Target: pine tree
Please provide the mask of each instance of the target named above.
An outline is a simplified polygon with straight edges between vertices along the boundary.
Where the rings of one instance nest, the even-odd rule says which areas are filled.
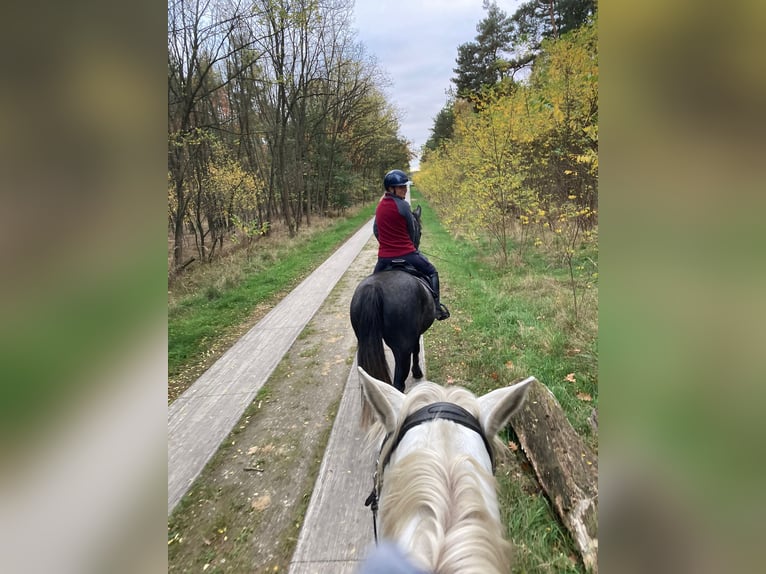
[[[449,101],[438,113],[434,120],[434,125],[431,131],[431,135],[425,144],[425,148],[432,151],[437,149],[442,141],[450,139],[453,135],[454,123],[455,118],[453,108],[453,102]]]
[[[495,85],[508,75],[508,61],[506,55],[510,45],[512,30],[512,22],[505,12],[500,9],[495,2],[489,2],[485,0],[484,5],[487,15],[477,26],[478,33],[474,42],[468,42],[458,47],[457,67],[453,69],[456,75],[452,81],[456,85],[458,96],[469,99],[479,93],[484,89]]]
[[[597,12],[597,0],[529,0],[520,6],[510,19],[511,33],[510,43],[516,56],[509,63],[509,67],[515,70],[520,69],[532,63],[540,51],[541,42],[545,39],[558,37],[585,24]]]

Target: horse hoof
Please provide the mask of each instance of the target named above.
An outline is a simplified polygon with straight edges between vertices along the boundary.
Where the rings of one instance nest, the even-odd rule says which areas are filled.
[[[416,369],[413,369],[412,374],[414,379],[422,379],[424,375],[423,376],[423,372],[419,369],[415,370]]]

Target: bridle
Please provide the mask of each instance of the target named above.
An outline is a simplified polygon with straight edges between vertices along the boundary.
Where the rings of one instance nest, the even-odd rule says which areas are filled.
[[[391,439],[392,443],[381,465],[379,457],[376,462],[373,477],[373,487],[372,491],[365,501],[365,506],[370,506],[373,513],[373,528],[376,545],[378,541],[377,526],[378,495],[382,487],[382,476],[391,456],[407,432],[418,425],[438,419],[451,421],[461,425],[479,434],[488,452],[492,467],[492,472],[495,472],[495,461],[492,447],[477,418],[465,409],[455,403],[443,402],[435,402],[421,408],[407,416],[396,434],[388,433],[383,440],[380,450],[381,454],[387,444]]]

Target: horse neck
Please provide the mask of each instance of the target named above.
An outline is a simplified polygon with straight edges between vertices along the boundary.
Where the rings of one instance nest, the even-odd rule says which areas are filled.
[[[420,566],[431,572],[509,572],[509,544],[504,540],[490,459],[481,437],[476,433],[451,421],[435,420],[409,430],[394,452],[384,472],[380,506],[381,533],[386,537],[397,541]]]

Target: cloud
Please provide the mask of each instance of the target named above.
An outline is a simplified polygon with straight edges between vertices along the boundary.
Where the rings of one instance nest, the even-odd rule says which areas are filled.
[[[451,82],[458,46],[475,38],[477,24],[486,16],[481,0],[462,0],[445,2],[438,0],[394,0],[384,3],[365,0],[356,3],[354,26],[368,53],[375,56],[380,66],[392,80],[386,92],[390,100],[401,112],[401,135],[414,144],[414,151],[418,151],[427,141],[435,117],[447,101],[447,92],[452,86]],[[519,2],[500,2],[499,6],[508,14],[514,13]],[[417,169],[417,160],[412,167]]]

